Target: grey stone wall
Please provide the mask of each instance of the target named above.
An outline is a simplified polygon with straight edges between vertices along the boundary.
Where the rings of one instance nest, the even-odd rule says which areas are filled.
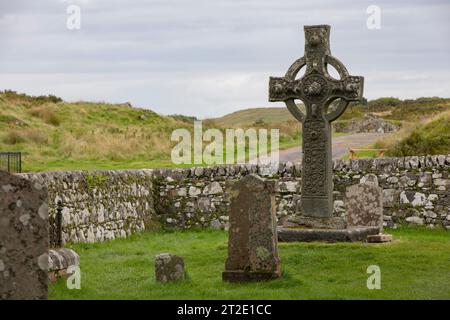
[[[424,224],[450,228],[450,155],[437,155],[439,156],[346,160],[337,160],[333,162],[334,170],[334,213],[337,217],[345,212],[343,198],[346,187],[360,182],[373,174],[383,190],[384,224],[391,227],[398,223]],[[166,226],[182,228],[203,227],[226,228],[228,220],[227,214],[230,201],[228,191],[231,183],[250,173],[255,173],[277,180],[276,187],[277,216],[279,225],[283,223],[288,216],[300,211],[301,177],[301,167],[299,163],[294,164],[289,162],[280,165],[277,173],[269,175],[265,173],[265,168],[254,165],[224,166],[201,168],[162,170],[154,170],[155,186],[159,191],[155,210],[157,218]]]
[[[80,171],[31,174],[20,174],[22,176],[47,186],[49,202],[50,229],[55,231],[54,222],[59,200],[62,204],[62,237],[63,243],[68,241],[77,242],[95,242],[127,236],[135,232],[143,230],[154,214],[152,179],[152,170],[118,170],[116,171],[96,171],[92,172]],[[50,240],[56,238],[51,236]]]
[[[287,217],[298,212],[301,189],[301,165],[288,162],[280,165],[277,173],[267,175],[267,168],[254,165],[238,165],[176,169],[128,170],[85,172],[84,171],[31,174],[21,174],[30,179],[37,180],[48,187],[50,218],[54,217],[58,200],[63,202],[63,241],[86,242],[100,241],[126,236],[149,227],[182,228],[226,228],[228,223],[228,211],[230,203],[229,192],[231,184],[250,173],[255,173],[268,178],[276,179],[276,195],[278,224],[282,224]],[[347,186],[358,183],[370,174],[375,175],[379,185],[383,189],[384,201],[384,225],[391,226],[398,223],[425,224],[431,226],[442,226],[450,229],[450,155],[437,156],[365,159],[346,161],[340,160],[334,161],[334,207],[336,217],[344,213],[343,195]]]

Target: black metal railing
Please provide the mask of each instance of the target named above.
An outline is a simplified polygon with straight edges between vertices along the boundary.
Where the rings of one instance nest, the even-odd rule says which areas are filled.
[[[2,170],[13,173],[20,173],[22,170],[22,162],[21,164],[22,157],[21,152],[0,152],[0,170]]]

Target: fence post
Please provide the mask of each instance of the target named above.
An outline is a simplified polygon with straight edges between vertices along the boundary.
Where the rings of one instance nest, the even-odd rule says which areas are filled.
[[[57,203],[56,222],[56,246],[58,247],[62,247],[62,202],[60,199]]]

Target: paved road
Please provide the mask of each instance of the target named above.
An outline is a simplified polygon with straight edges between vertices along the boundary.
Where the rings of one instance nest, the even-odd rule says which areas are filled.
[[[333,159],[340,158],[348,153],[348,148],[360,148],[364,147],[373,143],[387,134],[375,133],[360,133],[356,134],[334,137],[332,139],[332,151]],[[288,162],[286,161],[296,162],[301,161],[301,157],[302,153],[301,147],[296,147],[288,149],[282,150],[279,152],[280,157],[280,162]]]

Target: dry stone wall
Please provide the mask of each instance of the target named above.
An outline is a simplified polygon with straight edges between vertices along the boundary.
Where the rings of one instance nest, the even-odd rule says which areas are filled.
[[[350,160],[337,160],[333,162],[334,178],[334,216],[342,216],[346,208],[343,200],[346,187],[373,178],[383,190],[384,225],[391,227],[398,223],[426,224],[431,227],[438,226],[450,228],[450,155],[440,155],[436,156],[366,159]],[[278,224],[282,224],[288,217],[299,212],[300,208],[301,180],[301,165],[288,162],[279,166],[278,172],[267,175],[266,168],[253,165],[219,166],[215,167],[166,170],[154,170],[155,187],[159,190],[155,210],[157,216],[163,225],[170,227],[184,228],[201,227],[226,228],[228,224],[228,212],[230,201],[228,191],[232,183],[247,174],[254,173],[270,178],[276,179],[276,195]]]
[[[287,218],[300,210],[301,178],[301,165],[288,162],[280,165],[277,172],[271,174],[266,167],[254,165],[238,165],[174,169],[128,170],[86,172],[82,171],[32,174],[21,174],[26,178],[38,181],[48,187],[51,230],[58,202],[62,201],[63,225],[62,229],[63,241],[86,242],[101,241],[126,236],[146,228],[155,227],[188,229],[193,228],[227,228],[231,185],[242,177],[251,173],[277,180],[275,186],[278,224],[282,224]],[[342,216],[346,207],[343,200],[346,187],[370,179],[375,179],[383,190],[384,224],[389,227],[399,223],[421,224],[450,229],[450,155],[439,156],[363,159],[348,161],[338,160],[333,162],[334,170],[334,216]]]
[[[83,171],[57,172],[34,174],[22,174],[22,176],[47,186],[49,202],[50,231],[58,232],[55,227],[55,219],[59,201],[61,202],[62,222],[62,243],[69,241],[74,242],[94,242],[129,236],[133,233],[145,229],[145,225],[153,215],[154,211],[153,200],[152,175],[150,170],[118,170],[116,171],[99,171],[89,172]],[[55,235],[50,235],[50,244],[54,245]]]

